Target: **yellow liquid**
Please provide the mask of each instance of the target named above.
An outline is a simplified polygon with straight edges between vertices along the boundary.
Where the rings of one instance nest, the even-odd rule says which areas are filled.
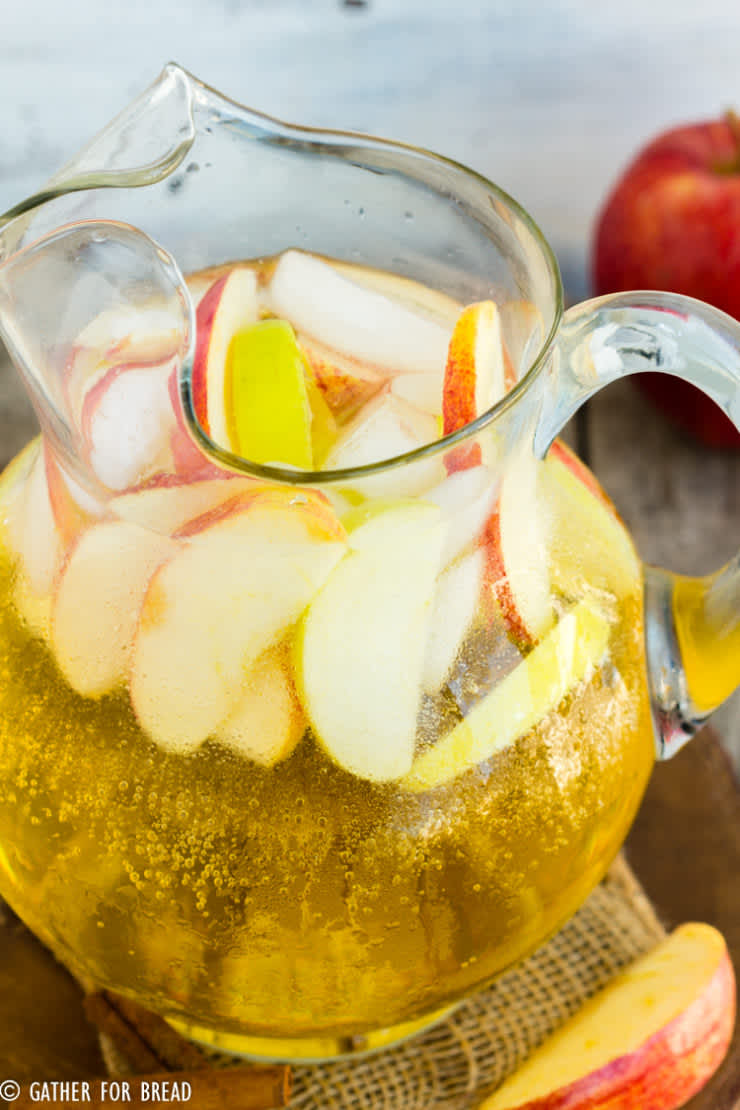
[[[304,1039],[326,1055],[347,1045],[347,1039],[422,1019],[466,994],[533,949],[571,915],[602,875],[627,835],[653,763],[653,737],[645,691],[640,583],[612,598],[613,620],[608,660],[523,739],[445,785],[422,795],[356,778],[335,765],[307,733],[291,756],[268,770],[209,741],[192,755],[172,755],[158,748],[138,725],[125,687],[98,699],[84,699],[68,688],[47,645],[20,619],[13,600],[17,568],[3,547],[0,572],[0,893],[77,974],[137,999],[208,1039],[237,1049],[250,1035],[274,1042]],[[450,696],[426,698],[420,722],[420,742],[431,742],[461,718]],[[489,676],[490,635],[483,624],[475,628],[463,653],[471,686]]]

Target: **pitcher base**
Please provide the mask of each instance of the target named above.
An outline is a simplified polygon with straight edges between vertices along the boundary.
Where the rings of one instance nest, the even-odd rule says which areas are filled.
[[[195,1024],[170,1018],[168,1022],[178,1033],[210,1051],[261,1062],[318,1063],[330,1060],[358,1058],[395,1045],[422,1032],[443,1019],[457,1007],[447,1006],[426,1015],[422,1018],[355,1036],[326,1036],[291,1038],[265,1037],[226,1033],[217,1033]]]

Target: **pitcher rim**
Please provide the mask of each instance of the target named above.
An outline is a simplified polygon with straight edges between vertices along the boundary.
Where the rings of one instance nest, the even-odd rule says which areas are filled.
[[[406,452],[354,467],[325,470],[309,470],[254,462],[226,449],[212,440],[199,421],[195,407],[192,386],[193,354],[187,355],[179,370],[180,397],[188,427],[198,446],[221,465],[245,474],[287,484],[317,485],[365,478],[444,453],[476,436],[520,401],[545,365],[560,325],[564,310],[562,278],[554,252],[538,224],[526,209],[504,189],[470,167],[453,159],[424,147],[367,133],[294,124],[244,105],[202,81],[176,62],[169,62],[163,73],[175,68],[213,95],[267,125],[266,130],[279,131],[293,136],[310,135],[323,138],[350,140],[361,147],[381,147],[393,152],[406,152],[427,161],[446,166],[489,191],[520,219],[532,236],[542,256],[552,283],[554,303],[550,327],[523,376],[502,398],[460,429]]]

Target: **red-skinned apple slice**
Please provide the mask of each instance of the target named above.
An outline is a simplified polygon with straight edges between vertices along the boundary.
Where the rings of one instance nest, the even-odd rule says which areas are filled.
[[[185,528],[181,549],[153,575],[142,607],[134,645],[131,681],[131,701],[141,725],[160,746],[179,753],[193,750],[234,712],[243,691],[244,671],[260,654],[284,637],[346,550],[344,532],[326,499],[310,491],[298,494],[289,488],[264,486],[214,509]]]
[[[722,1062],[731,1040],[735,1016],[735,977],[723,936],[706,924],[686,924],[636,962],[589,1001],[524,1063],[498,1090],[481,1104],[480,1110],[677,1110],[704,1086]]]
[[[480,465],[451,473],[437,486],[424,492],[424,499],[435,503],[442,509],[448,524],[448,531],[442,554],[442,565],[446,567],[472,545],[481,540],[483,532],[493,510],[498,496],[499,482],[494,472],[486,466]]]
[[[371,366],[397,373],[439,371],[444,366],[450,334],[448,328],[422,310],[416,311],[382,293],[352,281],[327,262],[314,256],[291,250],[282,255],[272,275],[267,292],[270,306],[276,315],[289,319],[298,332],[308,334],[326,346],[351,355]]]
[[[548,555],[549,521],[546,503],[538,492],[539,464],[531,452],[531,445],[525,442],[520,448],[511,451],[505,461],[498,504],[486,527],[487,581],[496,599],[510,634],[520,646],[527,647],[537,642],[552,625],[553,617]]]
[[[169,378],[173,371],[171,362],[153,366],[121,365],[114,367],[86,394],[81,413],[81,431],[87,446],[90,465],[99,481],[110,490],[120,491],[130,488],[157,470],[168,468],[171,460],[170,443],[174,422],[169,393]]]
[[[178,547],[175,541],[126,521],[106,521],[92,527],[83,533],[68,555],[55,592],[52,611],[52,642],[58,665],[73,689],[83,696],[99,696],[109,691],[125,679],[140,608],[151,576],[160,564],[174,555]]]
[[[444,376],[442,413],[444,435],[455,432],[474,420],[504,396],[507,387],[501,335],[500,315],[497,305],[490,300],[466,306],[458,319],[449,346]]]
[[[548,455],[548,459],[554,459],[563,464],[586,488],[597,499],[616,516],[616,508],[593,474],[574,451],[563,441],[563,440],[557,439],[551,445]]]
[[[381,391],[387,380],[387,376],[355,359],[331,350],[309,336],[298,335],[299,345],[305,356],[315,381],[327,404],[336,418],[341,421],[348,421],[373,397]]]
[[[110,501],[109,508],[114,516],[165,535],[170,535],[177,532],[190,522],[238,495],[249,492],[259,484],[252,479],[225,475],[218,478],[181,482],[171,476],[161,478],[139,489],[119,495]]]
[[[228,445],[230,441],[225,402],[225,373],[228,348],[235,333],[258,321],[257,274],[249,268],[237,267],[216,280],[200,301],[196,313],[197,336],[192,375],[193,403],[202,427],[218,445]]]
[[[307,724],[293,685],[285,650],[281,646],[265,651],[245,672],[241,698],[232,713],[216,730],[215,739],[237,753],[265,767],[273,766],[290,755],[304,734]]]
[[[536,495],[538,465],[527,445],[517,450],[511,450],[504,463],[498,504],[486,528],[485,541],[488,563],[487,577],[511,635],[523,646],[531,646],[552,624],[552,614],[546,542],[547,528],[542,506]],[[452,337],[445,374],[443,419],[445,435],[459,430],[503,397],[510,384],[511,370],[507,371],[501,335],[500,315],[494,302],[487,301],[469,306],[461,314]],[[450,474],[472,468],[481,462],[482,450],[479,442],[461,445],[448,452],[445,462]]]

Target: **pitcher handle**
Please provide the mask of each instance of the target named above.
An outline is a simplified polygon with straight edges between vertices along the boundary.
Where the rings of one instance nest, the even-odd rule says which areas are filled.
[[[709,395],[740,429],[740,322],[693,298],[656,292],[632,292],[600,297],[575,306],[565,314],[553,355],[553,364],[535,437],[535,452],[541,458],[574,412],[602,387],[626,375],[657,370],[687,380]],[[740,685],[740,553],[725,566],[707,577],[680,576],[659,568],[646,567],[645,608],[648,681],[656,729],[659,759],[673,756],[705,720]]]

